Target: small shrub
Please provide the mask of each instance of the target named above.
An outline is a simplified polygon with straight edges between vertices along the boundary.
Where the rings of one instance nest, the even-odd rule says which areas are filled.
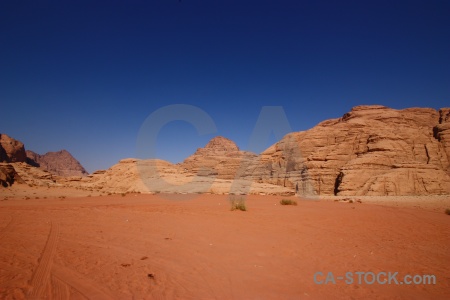
[[[123,197],[126,196],[126,193],[121,193],[122,198]]]
[[[449,215],[450,215],[450,208],[447,208],[445,211],[446,214]]]
[[[230,199],[231,209],[232,211],[237,210],[246,211],[245,198],[241,197],[237,198],[234,197]]]
[[[280,202],[281,205],[292,205],[296,206],[297,204],[297,202],[293,200],[287,199],[282,199]]]
[[[349,202],[349,203],[353,203],[354,201],[350,199]]]

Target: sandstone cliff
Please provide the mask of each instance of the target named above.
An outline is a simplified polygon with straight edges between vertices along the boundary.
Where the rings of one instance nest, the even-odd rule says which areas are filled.
[[[396,110],[381,106],[357,106],[340,118],[324,121],[308,131],[291,133],[262,153],[257,161],[245,171],[245,178],[292,187],[298,185],[300,193],[307,194],[334,195],[413,195],[450,194],[449,157],[450,132],[449,127],[449,109],[436,110],[425,108],[415,108]]]

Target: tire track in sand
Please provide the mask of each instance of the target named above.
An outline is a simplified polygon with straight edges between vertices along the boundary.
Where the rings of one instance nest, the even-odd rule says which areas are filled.
[[[58,223],[51,223],[51,229],[48,237],[47,242],[41,256],[38,267],[34,273],[33,277],[31,281],[31,289],[28,294],[28,298],[35,299],[41,299],[46,291],[47,287],[49,283],[52,261],[55,254],[58,240],[59,236],[59,232],[60,228]]]
[[[114,297],[102,290],[99,285],[95,284],[91,281],[84,278],[84,276],[73,270],[69,268],[65,267],[61,265],[54,265],[52,269],[52,277],[57,279],[73,288],[88,299],[105,300],[109,300],[114,299]]]
[[[53,275],[51,277],[52,294],[52,298],[57,299],[70,299],[70,288],[68,284],[57,277]]]

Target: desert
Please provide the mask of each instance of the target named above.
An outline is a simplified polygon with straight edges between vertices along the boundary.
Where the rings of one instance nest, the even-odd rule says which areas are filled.
[[[0,2],[0,300],[80,299],[149,300],[263,300],[450,299],[450,1],[262,0],[207,0],[49,1],[22,0]]]
[[[217,136],[178,165],[157,159],[123,159],[110,168],[88,174],[77,160],[66,150],[40,155],[25,149],[24,144],[4,134],[0,135],[2,159],[1,170],[3,175],[0,202],[0,299],[322,299],[331,297],[337,299],[447,299],[450,295],[450,270],[446,263],[450,258],[450,211],[450,189],[447,136],[448,110],[414,109],[396,110],[381,106],[358,106],[340,118],[322,122],[310,130],[290,134],[258,155],[240,150],[234,142],[224,137]],[[429,278],[433,281],[409,284],[403,279],[410,275],[419,280]],[[395,280],[386,275],[393,273]]]
[[[230,211],[228,195],[200,195],[186,200],[183,196],[131,194],[121,195],[59,198],[52,196],[42,199],[45,193],[37,192],[33,198],[0,201],[1,214],[0,298],[5,299],[322,299],[331,297],[337,299],[447,299],[450,294],[449,268],[445,262],[449,260],[449,217],[438,207],[423,208],[385,203],[375,204],[366,201],[349,203],[330,199],[309,200],[290,196],[297,202],[298,206],[282,206],[279,201],[287,197],[250,195],[246,199],[247,211]],[[399,277],[408,274],[431,274],[436,276],[436,284],[420,285],[347,284],[343,282],[316,284],[313,277],[316,272],[333,272],[336,276],[351,272],[390,272],[399,272]],[[433,202],[433,198],[418,198],[417,202]],[[449,201],[447,197],[441,200],[448,206]]]

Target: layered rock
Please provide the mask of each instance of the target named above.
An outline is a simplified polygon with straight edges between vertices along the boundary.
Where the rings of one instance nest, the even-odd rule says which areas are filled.
[[[28,159],[27,161],[30,165],[37,166],[56,175],[63,176],[84,176],[88,175],[88,174],[81,164],[67,151],[63,150],[55,152],[48,152],[44,155],[40,155],[32,151],[27,150],[26,155]]]
[[[239,150],[238,146],[232,141],[224,137],[218,136],[211,139],[205,147],[197,149],[195,153],[184,160],[179,166],[184,170],[198,175],[199,176],[212,176],[219,179],[235,179],[240,169],[258,156],[253,153]]]
[[[0,134],[0,162],[8,162],[6,163],[15,162],[26,162],[26,155],[24,145],[23,143],[19,141],[12,138],[5,134]]]
[[[32,166],[26,163],[11,163],[20,178],[20,182],[26,184],[30,186],[42,186],[46,187],[59,186],[63,186],[57,182],[58,177],[45,170]]]
[[[396,110],[381,106],[358,106],[341,118],[324,121],[308,131],[291,133],[262,153],[256,163],[249,167],[245,173],[245,178],[292,187],[298,186],[299,192],[304,194],[337,195],[409,195],[450,194],[450,185],[448,145],[449,141],[448,120],[448,109],[443,109],[439,112],[433,109],[419,108]]]

